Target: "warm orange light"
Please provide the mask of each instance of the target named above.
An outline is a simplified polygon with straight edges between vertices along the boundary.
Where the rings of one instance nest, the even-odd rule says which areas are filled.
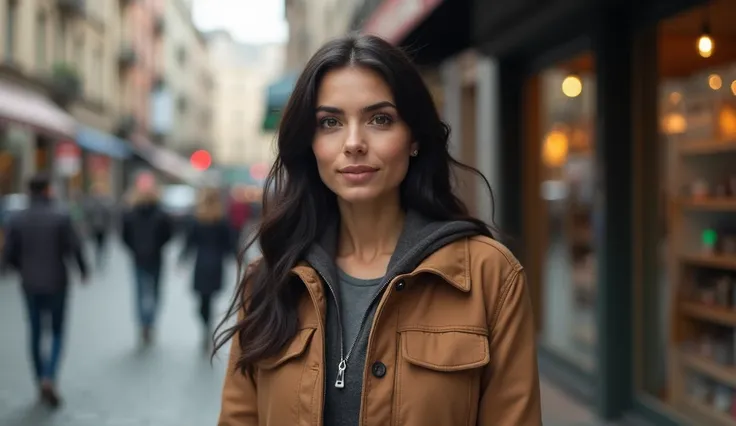
[[[583,88],[581,79],[577,76],[573,75],[569,75],[563,80],[562,85],[562,93],[571,98],[578,97],[581,93]]]
[[[714,47],[714,43],[711,37],[706,34],[702,34],[698,40],[697,45],[699,54],[704,58],[709,58],[713,53]]]
[[[722,81],[721,77],[717,74],[711,74],[708,79],[708,83],[709,87],[713,90],[719,90],[722,86]]]

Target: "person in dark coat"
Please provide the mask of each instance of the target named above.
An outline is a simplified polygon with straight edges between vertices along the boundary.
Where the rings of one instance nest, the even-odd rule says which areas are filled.
[[[236,235],[224,213],[224,206],[219,192],[212,189],[204,189],[200,195],[195,212],[186,231],[185,244],[180,257],[180,263],[184,263],[192,254],[196,252],[193,277],[193,288],[199,299],[199,313],[203,328],[204,334],[203,344],[205,352],[209,352],[210,344],[212,301],[217,292],[221,290],[224,277],[224,262],[226,257],[236,254]]]
[[[172,237],[173,231],[172,221],[159,205],[158,191],[151,175],[146,174],[139,176],[129,201],[132,207],[124,214],[122,228],[122,239],[132,255],[135,266],[136,294],[138,320],[141,328],[141,336],[143,344],[148,346],[152,341],[156,317],[160,303],[160,286],[164,247]]]
[[[70,280],[66,260],[75,258],[83,280],[87,280],[87,265],[83,255],[80,239],[72,223],[69,213],[54,205],[51,196],[49,176],[39,175],[32,179],[29,185],[31,199],[29,208],[14,215],[8,224],[6,244],[0,264],[0,271],[10,267],[16,270],[20,275],[28,313],[32,362],[42,401],[55,408],[62,402],[55,385],[63,346],[68,289]],[[43,335],[50,332],[51,344],[48,351],[44,351],[42,345]],[[46,316],[51,321],[45,322]]]

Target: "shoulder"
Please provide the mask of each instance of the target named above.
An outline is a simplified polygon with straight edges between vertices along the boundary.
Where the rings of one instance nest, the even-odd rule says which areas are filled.
[[[470,261],[470,266],[481,267],[485,269],[489,269],[495,273],[499,273],[506,275],[516,272],[520,272],[523,268],[520,262],[506,246],[499,242],[487,236],[473,236],[468,239],[468,257]]]

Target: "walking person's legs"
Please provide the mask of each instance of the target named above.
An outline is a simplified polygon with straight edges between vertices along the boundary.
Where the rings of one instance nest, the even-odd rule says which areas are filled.
[[[200,318],[203,328],[203,350],[208,353],[211,346],[211,323],[212,293],[199,293],[199,312]]]
[[[35,295],[27,294],[25,296],[28,318],[29,344],[29,348],[32,364],[34,371],[35,378],[40,385],[43,373],[43,364],[41,350],[41,340],[42,310],[39,301],[39,296]]]
[[[151,274],[144,268],[138,266],[136,269],[136,301],[137,317],[141,331],[141,336],[144,344],[150,344],[152,339],[153,311],[153,286]]]
[[[95,241],[96,247],[96,259],[98,267],[102,267],[104,259],[105,249],[104,251],[105,246],[106,236],[104,230],[96,230],[94,234]]]
[[[62,353],[64,338],[64,330],[66,307],[67,292],[63,291],[47,297],[46,307],[50,315],[51,325],[51,336],[52,338],[50,352],[43,365],[42,372],[41,389],[43,397],[50,405],[55,407],[59,405],[61,401],[56,389],[56,383],[58,368]]]

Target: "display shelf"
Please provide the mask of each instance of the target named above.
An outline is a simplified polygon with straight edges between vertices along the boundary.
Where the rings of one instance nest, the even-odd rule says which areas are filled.
[[[709,198],[700,199],[694,198],[682,198],[677,202],[681,207],[688,210],[703,211],[732,212],[736,212],[736,197],[713,197]]]
[[[686,352],[683,352],[681,359],[684,366],[712,379],[721,382],[730,386],[736,388],[736,367],[732,366],[724,366],[719,364],[714,361],[702,356],[690,354]]]
[[[726,153],[736,152],[736,140],[717,140],[715,141],[708,140],[702,141],[686,142],[682,144],[679,151],[681,155],[687,156],[692,155],[714,155]]]
[[[736,426],[736,168],[736,139],[719,137],[716,128],[712,140],[674,139],[670,141],[677,155],[670,156],[669,175],[673,180],[668,183],[672,196],[667,227],[673,231],[667,238],[672,246],[669,251],[669,271],[673,287],[671,332],[669,365],[669,391],[675,405],[683,404],[699,422],[695,424]]]
[[[704,403],[691,398],[689,398],[685,401],[685,405],[696,415],[704,418],[708,420],[710,425],[725,426],[736,426],[736,421],[729,414],[717,411],[716,409]]]
[[[680,307],[682,314],[692,319],[696,319],[701,321],[705,321],[724,326],[736,327],[736,309],[717,306],[711,306],[693,302],[683,302]]]
[[[686,254],[681,257],[681,262],[688,265],[697,267],[708,268],[712,268],[725,270],[736,271],[736,255],[699,254]]]

